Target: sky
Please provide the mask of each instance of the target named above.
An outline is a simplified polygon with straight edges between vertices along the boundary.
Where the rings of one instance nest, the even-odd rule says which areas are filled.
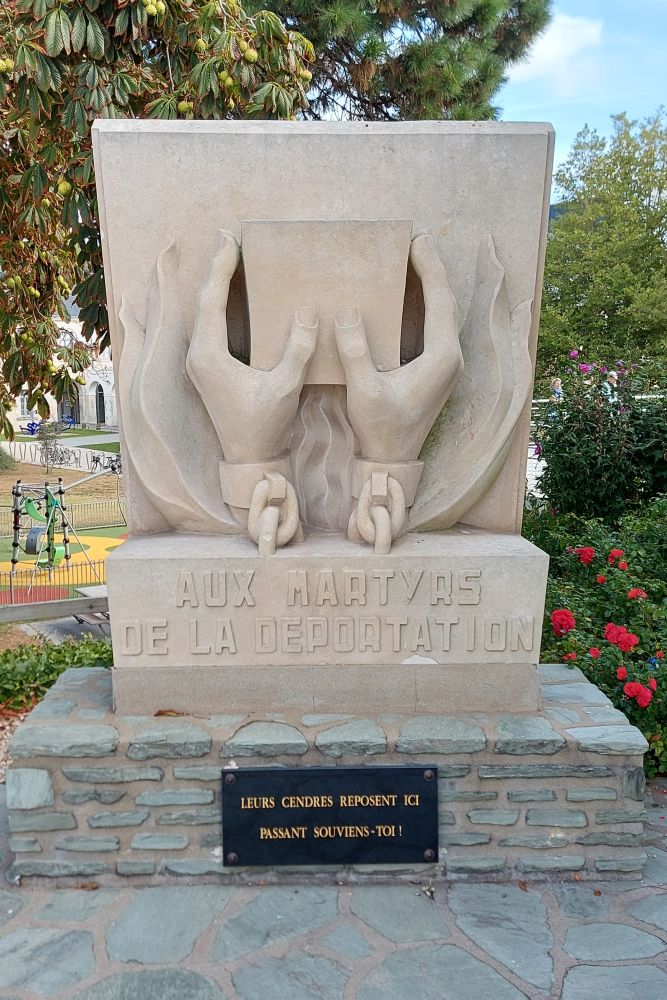
[[[578,131],[587,124],[603,135],[610,135],[612,114],[626,112],[632,119],[648,117],[667,101],[667,0],[554,0],[552,21],[547,29],[534,43],[525,60],[510,70],[508,82],[494,98],[504,121],[550,121],[556,131],[555,166],[564,161]]]

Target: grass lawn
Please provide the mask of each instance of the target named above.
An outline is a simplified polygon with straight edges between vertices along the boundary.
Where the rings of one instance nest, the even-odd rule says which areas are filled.
[[[12,488],[19,478],[23,483],[42,485],[47,480],[55,486],[60,476],[66,486],[84,478],[86,474],[80,470],[62,469],[46,475],[43,467],[27,464],[17,463],[13,469],[0,471],[0,507],[12,507]],[[110,474],[98,477],[77,487],[66,493],[67,503],[72,503],[93,500],[116,500],[118,495],[123,498],[123,478]]]
[[[80,447],[90,450],[103,452],[118,453],[120,452],[120,446],[119,442],[105,442],[92,445],[83,445]]]
[[[75,428],[67,429],[58,434],[58,439],[65,438],[72,438],[86,436],[107,436],[115,431],[91,429],[87,430],[77,427]],[[19,441],[39,441],[38,435],[16,433],[14,440]],[[7,440],[3,435],[1,440]]]

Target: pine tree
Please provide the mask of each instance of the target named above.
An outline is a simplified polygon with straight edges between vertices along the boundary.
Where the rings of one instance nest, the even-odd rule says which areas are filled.
[[[261,4],[277,12],[289,27],[305,34],[315,46],[316,60],[309,97],[312,104],[308,116],[374,120],[431,119],[491,119],[498,113],[492,102],[509,64],[520,60],[549,19],[551,0],[360,0],[261,0]],[[259,1],[249,0],[249,10]]]

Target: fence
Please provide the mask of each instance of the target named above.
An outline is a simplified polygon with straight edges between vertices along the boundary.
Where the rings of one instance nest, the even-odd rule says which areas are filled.
[[[96,500],[67,503],[67,516],[69,524],[77,531],[85,529],[101,528],[122,525],[126,524],[124,499],[120,498],[116,500]],[[8,508],[0,508],[0,537],[12,536],[12,511]],[[22,529],[27,531],[35,523],[29,515],[25,513],[22,517]]]
[[[78,596],[76,592],[81,588],[98,586],[106,582],[104,560],[64,563],[52,570],[40,568],[18,569],[13,573],[9,571],[0,571],[0,605],[23,605],[38,602],[63,601]]]
[[[52,454],[51,463],[51,468],[76,468],[82,471],[91,472],[101,471],[111,460],[118,460],[119,455],[115,453],[97,452],[90,448],[78,447],[72,447],[59,443],[56,455]],[[17,462],[24,464],[45,465],[45,461],[43,449],[41,442],[33,441],[5,441],[2,445]]]

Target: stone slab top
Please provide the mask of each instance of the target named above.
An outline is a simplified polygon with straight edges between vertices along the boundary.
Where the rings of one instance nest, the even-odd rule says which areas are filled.
[[[119,133],[152,132],[161,133],[178,132],[204,134],[210,133],[275,134],[350,134],[362,132],[370,134],[441,134],[446,133],[464,135],[552,134],[555,130],[550,123],[538,122],[419,121],[383,123],[379,122],[345,122],[333,121],[292,123],[288,122],[266,121],[261,122],[152,120],[97,119],[92,127],[94,133]]]
[[[640,758],[648,746],[640,732],[619,712],[616,721],[592,725],[588,710],[600,693],[594,685],[580,680],[580,671],[558,672],[559,687],[569,688],[563,701],[566,709],[561,718],[555,710],[559,702],[548,701],[548,713],[457,714],[397,715],[363,718],[356,715],[284,713],[224,715],[219,705],[209,719],[178,716],[122,716],[112,712],[111,672],[103,668],[66,670],[41,702],[46,709],[33,721],[26,719],[10,750],[20,760],[31,757],[112,757],[118,750],[133,761],[150,761],[151,757],[194,758],[207,754],[212,746],[218,748],[221,761],[238,757],[285,757],[312,762],[313,757],[354,760],[367,759],[377,753],[395,755],[397,760],[427,754],[469,755],[486,751],[496,761],[510,765],[520,756],[528,755],[549,763],[563,761],[571,752]],[[102,713],[96,726],[85,721],[92,706]],[[545,665],[540,672],[552,679],[554,675],[554,665]],[[557,685],[547,685],[552,692]],[[57,710],[64,703],[66,711]]]

